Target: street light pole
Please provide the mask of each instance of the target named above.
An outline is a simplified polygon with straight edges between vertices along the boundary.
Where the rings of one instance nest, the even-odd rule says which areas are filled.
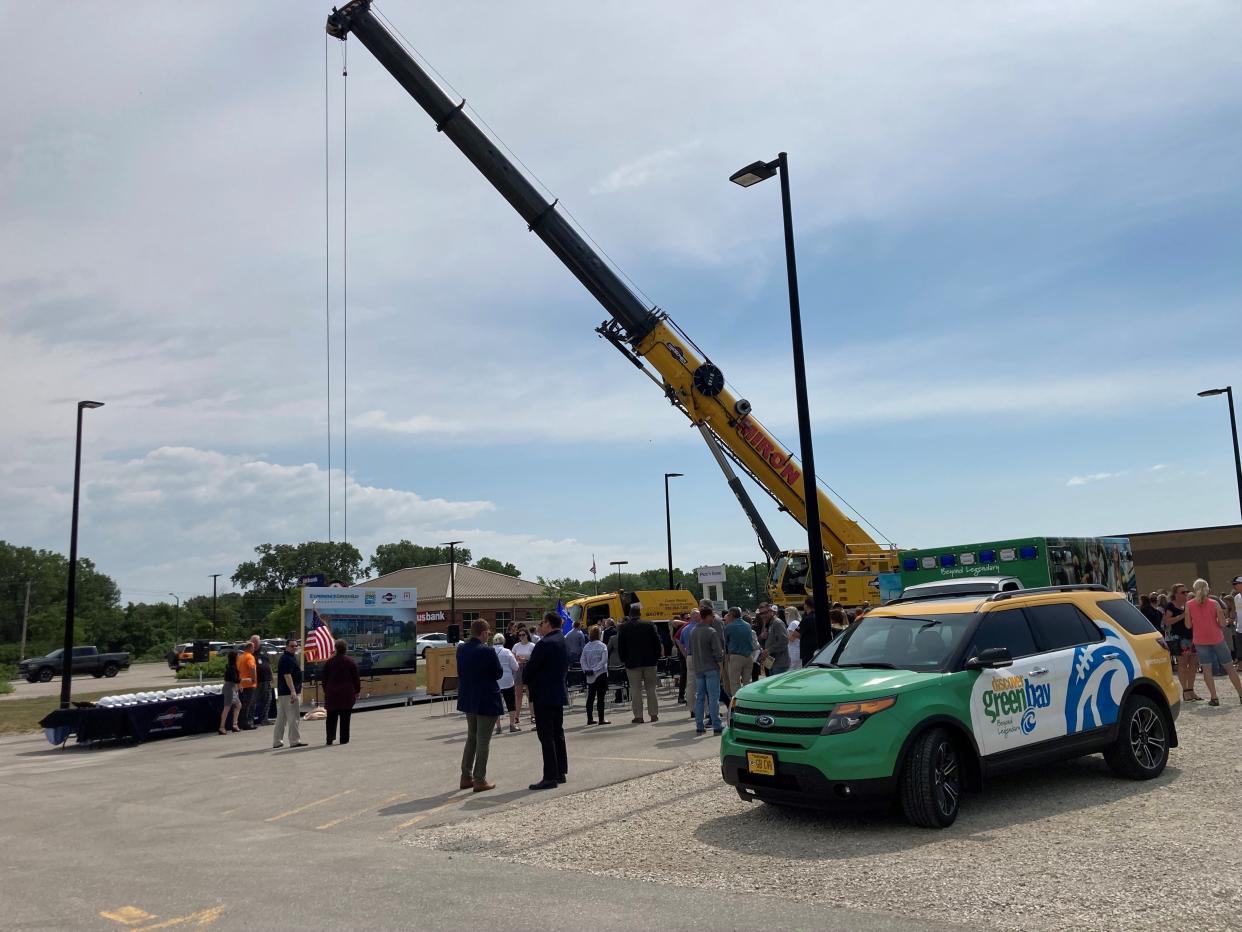
[[[213,633],[218,634],[217,623],[217,583],[218,577],[223,574],[215,573],[217,574],[210,574],[213,581],[212,612],[212,617]]]
[[[74,623],[76,600],[77,543],[78,535],[83,410],[103,407],[102,402],[78,401],[77,410],[73,497],[72,502],[71,535],[68,574],[66,620],[63,641],[62,666],[62,678],[60,696],[60,708],[67,709],[70,704],[74,639]]]
[[[621,567],[628,564],[628,560],[621,560],[619,561],[610,561],[610,565],[616,567],[615,572],[618,578],[617,585],[619,589],[623,589],[621,574]]]
[[[685,474],[673,473],[664,473],[664,485],[666,505],[666,529],[668,553],[668,590],[674,589],[673,580],[673,563],[671,537],[671,515],[669,501],[669,478],[681,477]]]
[[[800,453],[803,472],[804,499],[806,511],[811,584],[815,612],[818,619],[827,619],[829,604],[827,596],[827,576],[819,514],[818,490],[814,460],[807,388],[793,230],[787,153],[781,151],[774,162],[755,162],[733,174],[730,179],[745,188],[780,173],[792,340],[795,388],[799,425]]]
[[[175,599],[176,603],[174,626],[174,649],[179,640],[180,602],[179,596],[170,592],[169,595]]]
[[[450,612],[449,625],[450,627],[456,624],[455,602],[455,547],[464,541],[458,540],[443,543],[441,546],[449,547],[450,565]]]
[[[1239,499],[1239,510],[1242,515],[1242,456],[1239,451],[1239,442],[1235,410],[1231,385],[1220,388],[1202,391],[1198,393],[1199,397],[1206,397],[1218,395],[1224,393],[1227,397],[1227,401],[1231,427],[1234,457]]]

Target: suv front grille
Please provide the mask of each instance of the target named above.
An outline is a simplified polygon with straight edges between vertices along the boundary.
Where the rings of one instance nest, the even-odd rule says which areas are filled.
[[[826,720],[831,713],[831,709],[819,710],[783,710],[754,708],[739,705],[734,708],[734,713],[753,716],[764,715],[769,715],[775,718],[808,718]]]
[[[773,725],[765,728],[753,723],[739,721],[735,719],[732,723],[734,728],[763,735],[773,734],[796,735],[817,735],[821,733],[822,725],[806,727],[802,726],[791,726]]]

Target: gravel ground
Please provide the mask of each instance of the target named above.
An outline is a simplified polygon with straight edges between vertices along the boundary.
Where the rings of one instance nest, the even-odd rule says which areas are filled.
[[[983,794],[967,794],[957,824],[943,831],[912,828],[888,813],[846,818],[782,810],[759,803],[746,804],[720,779],[718,763],[708,760],[555,800],[528,799],[472,820],[416,831],[403,844],[659,883],[756,893],[927,920],[1021,929],[1242,929],[1242,884],[1233,811],[1220,802],[1236,797],[1242,776],[1239,753],[1242,710],[1226,684],[1221,709],[1189,704],[1178,722],[1180,744],[1161,778],[1141,783],[1115,778],[1098,755],[994,780]],[[1169,910],[1169,888],[1176,888],[1176,909]]]

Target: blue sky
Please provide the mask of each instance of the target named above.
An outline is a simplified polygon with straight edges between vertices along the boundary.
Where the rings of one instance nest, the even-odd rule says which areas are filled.
[[[726,180],[740,164],[789,151],[819,475],[895,542],[909,547],[1036,533],[1100,534],[1235,522],[1237,509],[1224,399],[1197,399],[1199,388],[1238,383],[1242,247],[1242,12],[1231,4],[960,5],[951,19],[929,5],[791,3],[758,20],[733,3],[502,6],[465,2],[439,9],[393,0],[380,5],[649,296],[678,320],[786,443],[796,439],[778,186],[738,189]],[[323,154],[323,12],[291,1],[244,9],[153,5],[121,24],[101,7],[49,11],[10,56],[25,89],[1,102],[7,132],[0,181],[0,335],[9,351],[0,378],[11,444],[0,463],[4,539],[66,549],[74,400],[98,396],[108,407],[88,414],[82,548],[135,599],[197,593],[261,542],[326,538]],[[592,332],[605,315],[356,41],[349,43],[350,537],[367,556],[379,541],[461,539],[534,575],[584,575],[594,557],[652,567],[664,562],[662,474],[673,470],[675,555],[680,566],[761,558],[751,532],[700,440],[649,384]],[[333,458],[337,537],[343,522],[339,173],[333,171]],[[340,168],[340,45],[331,43],[333,164]],[[800,528],[764,505],[783,546],[803,544]]]

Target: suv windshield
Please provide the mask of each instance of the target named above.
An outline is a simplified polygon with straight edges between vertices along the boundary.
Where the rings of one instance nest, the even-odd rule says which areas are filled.
[[[934,670],[942,668],[959,646],[966,630],[975,616],[969,613],[933,614],[916,617],[868,614],[857,624],[825,647],[815,658],[815,665],[834,665],[840,667],[872,667],[885,669]]]

